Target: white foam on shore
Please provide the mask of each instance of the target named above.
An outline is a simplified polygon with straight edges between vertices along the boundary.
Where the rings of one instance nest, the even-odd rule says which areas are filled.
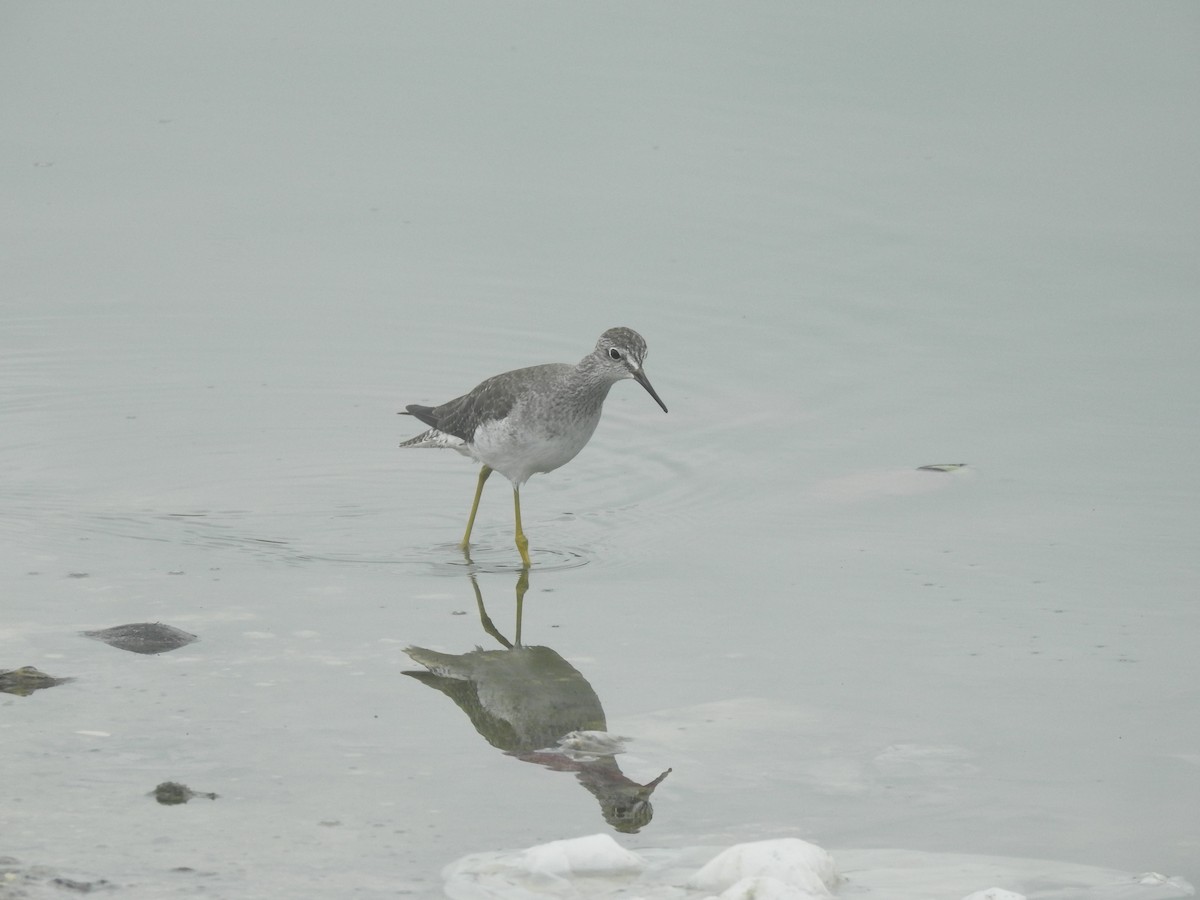
[[[832,854],[811,843],[791,838],[742,843],[726,848],[703,847],[627,850],[606,833],[556,841],[522,850],[472,854],[452,862],[442,870],[446,895],[454,900],[546,900],[551,897],[578,900],[806,900],[932,900],[1169,900],[1194,896],[1195,890],[1185,879],[1152,873],[1130,874],[1104,868],[1044,860],[920,852],[898,849],[842,850]]]

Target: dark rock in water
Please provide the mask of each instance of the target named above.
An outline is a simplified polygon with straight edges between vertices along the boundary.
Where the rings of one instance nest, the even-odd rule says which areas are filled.
[[[163,782],[147,795],[154,797],[160,804],[167,805],[183,804],[196,797],[205,798],[213,800],[217,799],[218,794],[209,792],[195,792],[182,783],[172,782]]]
[[[5,856],[0,858],[0,898],[12,898],[18,900],[29,897],[42,897],[50,895],[40,887],[46,885],[54,887],[53,896],[58,897],[64,891],[87,893],[104,889],[113,889],[117,886],[103,878],[86,880],[82,877],[76,878],[69,878],[48,867],[39,865],[25,866],[17,859]]]
[[[74,678],[57,678],[46,674],[31,666],[26,666],[14,670],[0,671],[0,692],[23,696],[27,696],[36,691],[72,681]]]
[[[104,879],[100,879],[96,881],[80,881],[59,876],[50,880],[49,883],[57,888],[84,893],[88,893],[94,890],[114,886]]]
[[[84,631],[81,635],[104,642],[119,649],[142,654],[158,654],[174,650],[198,640],[197,636],[179,629],[159,623],[136,623],[119,626],[97,631]]]

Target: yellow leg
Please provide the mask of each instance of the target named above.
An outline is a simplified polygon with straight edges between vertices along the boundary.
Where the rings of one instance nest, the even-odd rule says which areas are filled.
[[[489,467],[483,464],[478,479],[477,488],[468,521],[465,534],[460,545],[464,550],[469,546],[469,539],[472,531],[484,485],[488,477],[494,471]]]
[[[528,552],[528,541],[523,532],[521,518],[519,495],[519,488],[514,484],[515,539],[516,544],[522,559],[524,565],[527,569],[531,564],[530,558]]]
[[[516,646],[521,646],[523,611],[523,601],[529,587],[529,567],[522,567],[516,586],[516,605],[515,634],[514,641],[509,641],[504,635],[500,633],[487,613],[481,591],[474,571],[469,572],[469,576],[476,598],[481,623],[485,631],[492,636],[503,646],[508,649],[512,649]]]
[[[529,587],[529,566],[524,566],[519,577],[516,587],[516,620],[514,641],[517,646],[521,646],[522,642],[522,631],[523,603],[524,597]]]

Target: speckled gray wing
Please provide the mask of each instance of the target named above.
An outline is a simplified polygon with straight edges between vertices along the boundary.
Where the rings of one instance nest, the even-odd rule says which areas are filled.
[[[412,404],[405,407],[407,412],[438,431],[454,436],[471,443],[480,424],[507,417],[516,403],[528,390],[531,384],[554,378],[571,367],[564,364],[547,364],[510,371],[485,380],[469,393],[435,407]]]

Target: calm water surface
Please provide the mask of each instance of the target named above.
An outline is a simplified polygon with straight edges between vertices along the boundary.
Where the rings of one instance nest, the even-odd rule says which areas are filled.
[[[440,867],[459,856],[607,830],[604,791],[670,775],[653,790],[653,817],[626,846],[671,847],[793,835],[830,847],[1025,856],[1200,878],[1195,552],[1200,492],[1191,457],[1197,438],[1195,154],[1197,130],[1177,109],[1200,80],[1179,29],[1110,7],[1111,21],[1045,9],[1036,45],[1016,12],[860,23],[786,6],[730,22],[715,6],[683,18],[647,11],[638,28],[555,7],[463,24],[433,10],[350,24],[313,7],[284,41],[268,15],[221,3],[191,16],[150,5],[138,30],[92,20],[86,49],[47,7],[20,23],[30,47],[1,65],[33,72],[34,96],[5,95],[6,119],[27,125],[4,178],[21,213],[6,224],[9,267],[0,308],[1,670],[30,664],[74,682],[2,702],[4,855],[120,885],[128,896],[438,896]],[[443,402],[505,368],[581,358],[607,326],[636,327],[649,341],[648,371],[670,414],[632,383],[614,387],[595,439],[571,465],[527,484],[522,507],[534,559],[519,626],[611,732],[632,739],[601,778],[483,729],[454,697],[419,683],[409,645],[457,655],[515,639],[518,580],[508,485],[488,484],[470,566],[457,550],[476,470],[457,454],[395,449],[420,426],[394,414],[406,404]],[[200,635],[200,641],[164,656],[136,656],[78,636],[81,631],[158,620]],[[167,779],[220,796],[162,808],[145,794]],[[916,471],[931,463],[970,463],[954,473]],[[872,65],[849,64],[873,34]],[[156,79],[134,78],[128,59],[154,67]],[[1016,41],[1023,65],[1000,65]]]

